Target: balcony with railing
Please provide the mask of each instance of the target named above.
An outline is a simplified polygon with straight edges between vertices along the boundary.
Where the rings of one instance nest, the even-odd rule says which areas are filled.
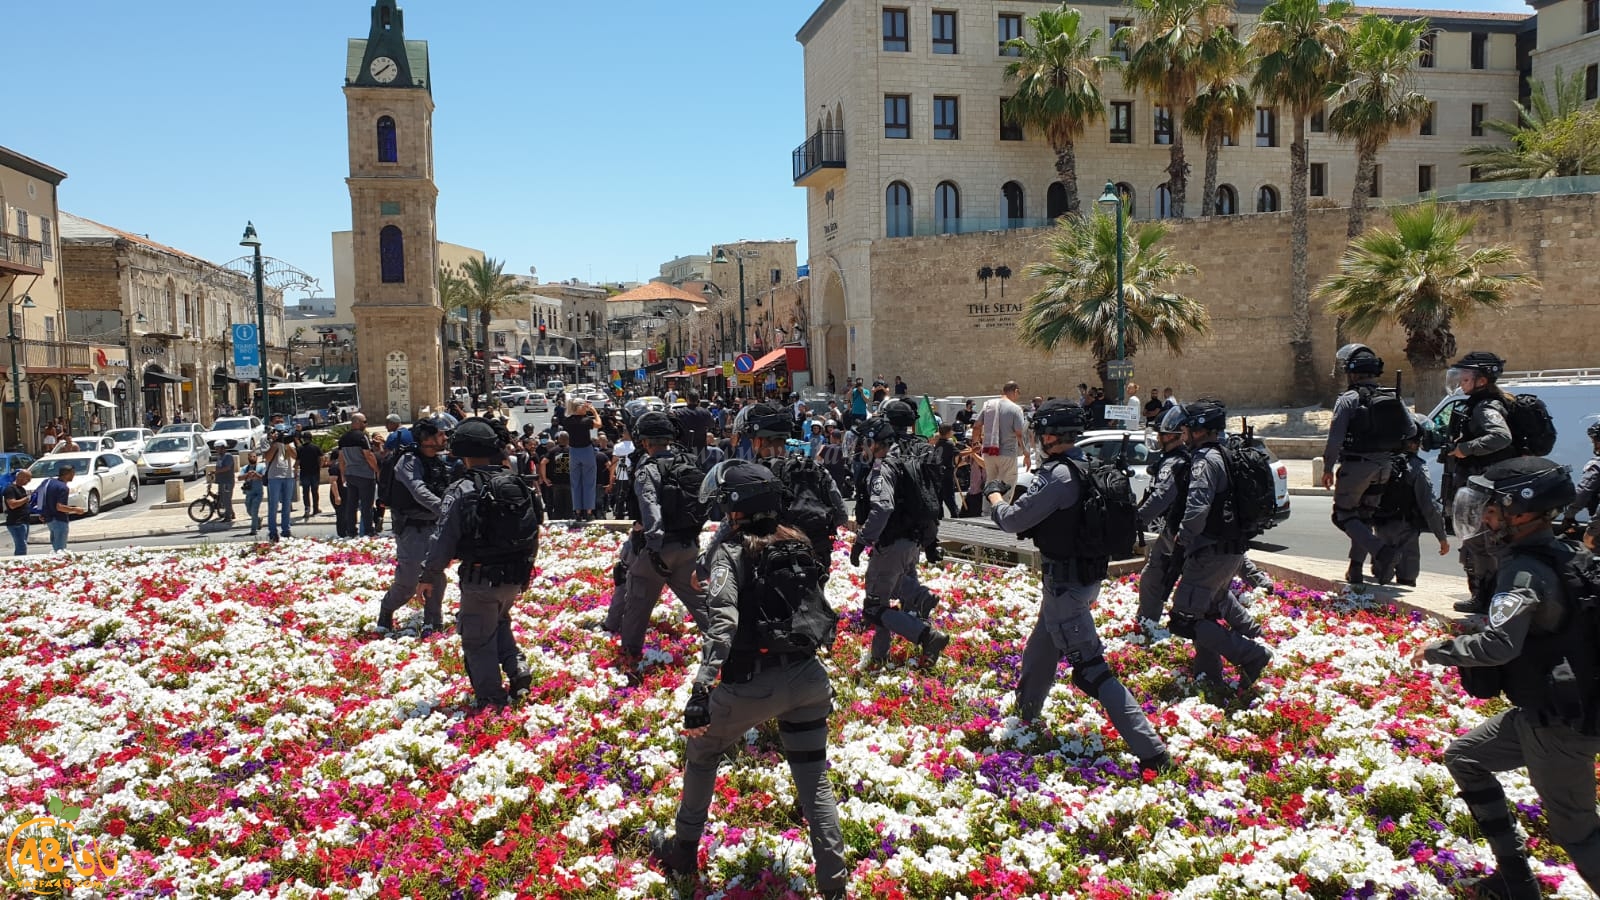
[[[32,339],[18,339],[14,341],[17,365],[29,374],[85,374],[91,371],[90,361],[91,345],[85,343]],[[8,350],[6,356],[0,356],[0,364],[9,364],[10,359]]]
[[[20,237],[15,235],[0,233],[0,275],[44,275],[44,259],[42,242]]]
[[[793,151],[792,158],[793,178],[796,186],[806,186],[816,174],[828,169],[845,169],[845,149],[844,134],[842,130],[819,130]]]

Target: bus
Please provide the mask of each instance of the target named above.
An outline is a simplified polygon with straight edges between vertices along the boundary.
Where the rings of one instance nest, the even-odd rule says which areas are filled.
[[[312,381],[308,382],[281,382],[268,388],[268,402],[269,414],[282,414],[286,420],[310,424],[312,412],[321,424],[338,421],[340,410],[347,408],[353,411],[359,408],[356,383],[328,383]]]

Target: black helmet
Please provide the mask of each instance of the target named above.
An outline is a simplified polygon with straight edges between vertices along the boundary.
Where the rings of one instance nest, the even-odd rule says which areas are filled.
[[[1496,381],[1504,372],[1506,360],[1489,351],[1473,351],[1451,365],[1448,375],[1449,382],[1454,382],[1464,373],[1470,371],[1483,376],[1491,381]]]
[[[469,417],[458,424],[452,433],[450,446],[452,455],[456,457],[491,458],[498,456],[500,452],[500,445],[499,433],[491,422],[482,417]]]
[[[743,417],[743,433],[752,437],[777,437],[788,438],[792,433],[792,417],[788,412],[777,406],[769,403],[760,403],[750,408],[749,412]]]
[[[1368,346],[1360,343],[1351,343],[1343,346],[1336,352],[1336,373],[1376,375],[1381,375],[1384,368],[1383,360]]]
[[[1185,418],[1182,407],[1174,406],[1166,411],[1160,418],[1157,427],[1158,432],[1164,434],[1181,434]]]
[[[899,432],[889,421],[879,414],[865,420],[855,427],[856,432],[862,440],[872,443],[882,443],[890,440]]]
[[[640,415],[634,424],[633,433],[643,438],[673,438],[676,434],[676,430],[670,418],[662,412],[651,411]]]
[[[736,512],[749,516],[778,513],[782,508],[783,486],[765,465],[741,459],[734,459],[719,463],[707,473],[701,487],[700,498],[703,503],[714,499],[723,510]]]
[[[1075,437],[1082,434],[1086,430],[1089,423],[1089,415],[1080,405],[1062,400],[1046,401],[1035,413],[1032,422],[1032,428],[1036,433]]]
[[[916,424],[917,416],[917,410],[908,402],[901,399],[892,399],[883,403],[878,414],[887,419],[891,425],[898,429],[912,428]]]
[[[1588,425],[1587,434],[1592,442],[1600,442],[1600,419]]]
[[[1182,426],[1194,430],[1204,430],[1218,433],[1224,429],[1227,415],[1226,408],[1221,401],[1213,399],[1202,399],[1184,405]]]
[[[423,418],[417,420],[410,428],[412,438],[418,442],[438,434],[442,430],[437,422],[430,418]]]
[[[1569,469],[1542,457],[1519,457],[1492,465],[1485,472],[1470,477],[1455,495],[1452,518],[1459,537],[1464,541],[1485,532],[1484,512],[1491,504],[1507,515],[1560,511],[1577,497]],[[1489,536],[1503,540],[1506,531],[1502,530]]]

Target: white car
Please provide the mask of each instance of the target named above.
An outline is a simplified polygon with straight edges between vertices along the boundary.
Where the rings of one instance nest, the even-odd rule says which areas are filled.
[[[197,436],[204,435],[205,429],[202,424],[194,422],[186,422],[184,423],[174,423],[161,427],[157,432],[158,435],[169,434],[174,434],[191,433]]]
[[[219,440],[225,443],[230,449],[248,451],[265,449],[266,441],[266,432],[262,421],[253,415],[252,416],[226,417],[217,419],[210,430],[204,433],[203,438],[208,446],[214,447]]]
[[[200,477],[211,462],[211,453],[200,434],[179,432],[157,435],[147,443],[142,455],[137,461],[139,479],[147,481],[177,477],[182,477],[187,480]]]
[[[78,451],[68,451],[54,448],[49,455],[54,455],[66,453],[93,452],[105,451],[117,452],[115,440],[106,435],[99,436],[72,436],[73,443],[77,445]],[[57,448],[62,445],[58,441]]]
[[[499,389],[494,393],[501,402],[514,405],[521,402],[523,397],[530,393],[529,389],[521,386],[506,386]]]
[[[542,391],[532,391],[522,396],[521,403],[525,411],[547,412],[551,409],[549,397]]]
[[[112,439],[116,450],[128,459],[135,459],[142,452],[145,445],[148,441],[154,438],[155,434],[150,428],[125,428],[107,432],[106,436]]]
[[[96,515],[102,508],[103,503],[136,502],[140,483],[135,465],[115,451],[58,454],[49,456],[35,462],[30,468],[33,478],[26,488],[30,494],[40,488],[46,480],[57,475],[63,467],[70,466],[75,470],[74,478],[69,487],[69,505],[85,508],[88,516]]]

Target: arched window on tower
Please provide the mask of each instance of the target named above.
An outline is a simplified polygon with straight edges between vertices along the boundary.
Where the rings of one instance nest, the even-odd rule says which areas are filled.
[[[935,189],[935,231],[940,234],[959,233],[961,213],[959,190],[952,182],[941,182]]]
[[[1236,190],[1231,185],[1223,184],[1218,187],[1215,202],[1215,211],[1216,215],[1224,216],[1233,215],[1238,212],[1238,199]]]
[[[383,228],[380,233],[380,246],[381,282],[397,284],[405,282],[404,242],[402,233],[399,227],[390,225]]]
[[[1026,217],[1024,188],[1017,182],[1008,180],[1002,187],[1003,208],[1005,216],[1008,220],[1007,227],[1021,227],[1021,220]]]
[[[1257,213],[1267,213],[1279,211],[1279,200],[1277,191],[1273,186],[1267,185],[1259,188],[1257,198]]]
[[[913,235],[912,199],[909,187],[902,182],[897,181],[890,184],[886,191],[886,237],[904,237]]]
[[[396,124],[392,117],[386,115],[379,118],[376,125],[377,139],[378,162],[391,163],[397,162],[397,145]]]
[[[1065,186],[1057,181],[1052,181],[1047,190],[1047,216],[1053,220],[1067,213],[1067,195]]]

